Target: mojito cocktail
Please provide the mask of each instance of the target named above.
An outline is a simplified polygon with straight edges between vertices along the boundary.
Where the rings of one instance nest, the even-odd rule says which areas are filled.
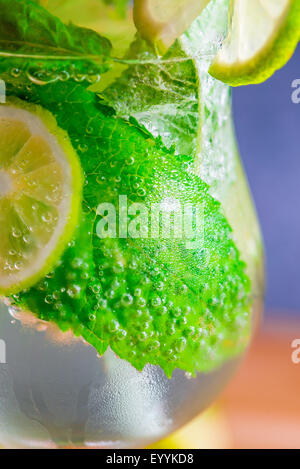
[[[229,28],[228,16],[234,7],[228,0],[192,1],[118,0],[0,0],[0,76],[5,95],[0,106],[0,291],[1,299],[0,338],[6,346],[6,362],[0,365],[0,444],[9,448],[114,448],[143,447],[175,431],[211,404],[234,373],[249,344],[260,315],[262,303],[263,277],[262,243],[257,220],[238,153],[231,114],[231,89],[224,82],[236,59],[231,43],[221,50]]]

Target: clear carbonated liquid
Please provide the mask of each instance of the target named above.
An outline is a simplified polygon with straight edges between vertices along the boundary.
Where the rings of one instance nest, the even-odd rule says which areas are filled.
[[[70,334],[64,337],[46,328],[44,324],[28,324],[27,320],[15,318],[4,304],[0,304],[0,342],[6,349],[5,363],[0,363],[0,444],[7,448],[68,448],[72,447],[101,448],[143,447],[168,435],[195,417],[213,402],[235,372],[241,357],[226,363],[220,368],[207,374],[199,374],[195,379],[179,369],[174,372],[172,379],[168,379],[160,368],[148,365],[143,372],[136,371],[128,362],[121,360],[110,350],[100,359],[95,349]],[[247,263],[247,273],[251,279],[253,302],[253,326],[260,313],[262,289],[262,254],[260,233],[248,188],[238,157],[231,117],[231,99],[228,87],[216,81],[208,73],[209,55],[204,55],[192,60],[200,75],[200,108],[205,100],[206,121],[201,123],[201,150],[196,154],[193,169],[210,187],[211,195],[220,201],[225,215],[233,230],[233,236],[242,258]],[[94,12],[96,7],[102,9],[105,2],[93,0],[52,1],[46,2],[56,15],[60,11],[62,19],[98,30],[110,39],[127,47],[129,34],[127,30],[119,33],[119,22],[115,31],[116,38],[109,36],[112,24],[103,25]],[[144,113],[137,107],[135,117],[157,137],[162,130],[160,124],[174,117],[174,113],[189,115],[193,123],[194,116],[194,95],[190,100],[179,91],[164,109],[161,119],[151,120],[152,109]],[[157,67],[157,77],[171,76],[177,71],[175,66],[159,62],[149,65],[149,81],[134,83],[137,89],[143,85],[152,87],[153,68]],[[223,33],[223,26],[227,21],[222,9],[227,0],[213,0],[206,16],[208,25],[219,11],[220,21],[219,30]],[[121,69],[119,62],[106,77],[105,73],[99,83],[93,84],[93,90],[102,93],[106,85],[112,83],[129,64],[124,63]],[[220,33],[208,27],[200,38],[204,51],[209,46],[215,48],[220,38]],[[127,110],[125,103],[114,103],[123,117]],[[164,136],[167,145],[171,146],[170,135],[166,132]],[[192,55],[196,52],[186,44],[186,53]],[[34,78],[29,76],[32,86],[39,86]],[[197,31],[190,30],[190,40],[196,35]],[[185,82],[174,80],[176,84],[185,87]],[[51,76],[49,81],[66,77]],[[161,83],[154,83],[153,89],[157,90]],[[137,103],[129,101],[127,107]],[[132,28],[132,38],[137,31]],[[63,108],[63,102],[58,104]]]
[[[96,351],[79,340],[67,344],[49,338],[46,331],[40,331],[24,326],[10,315],[7,308],[3,305],[0,316],[0,337],[6,344],[6,364],[0,364],[0,443],[8,448],[51,448],[74,447],[99,448],[119,448],[142,447],[165,436],[190,420],[212,403],[231,377],[237,366],[237,362],[229,362],[221,369],[213,373],[200,375],[195,379],[180,370],[176,371],[172,379],[168,379],[159,367],[149,366],[142,372],[138,372],[126,362],[118,358],[109,350],[102,358],[98,357]]]

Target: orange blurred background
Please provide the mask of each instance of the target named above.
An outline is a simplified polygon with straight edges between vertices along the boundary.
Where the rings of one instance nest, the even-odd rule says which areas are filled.
[[[204,449],[300,449],[300,364],[293,363],[292,358],[293,349],[292,342],[296,339],[300,339],[300,321],[283,321],[283,314],[278,320],[275,315],[266,322],[257,336],[247,356],[235,378],[220,398],[217,404],[200,417],[173,436],[157,444],[154,448],[172,449],[170,448],[191,449],[197,448]]]

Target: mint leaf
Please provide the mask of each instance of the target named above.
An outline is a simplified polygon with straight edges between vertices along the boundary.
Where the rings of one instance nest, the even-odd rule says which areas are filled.
[[[72,24],[66,25],[38,4],[30,0],[0,0],[0,72],[10,72],[4,79],[19,78],[20,83],[26,78],[33,82],[37,81],[41,83],[72,78],[82,81],[86,79],[95,80],[97,76],[107,69],[107,63],[111,50],[110,42],[93,31],[85,28],[81,28]]]
[[[208,73],[209,66],[219,46],[227,31],[227,12],[230,0],[212,0],[187,31],[173,46],[164,57],[159,57],[147,42],[138,37],[126,56],[128,63],[122,75],[99,94],[104,102],[115,109],[118,116],[127,119],[132,116],[155,136],[160,136],[167,147],[174,146],[176,153],[193,156],[191,170],[196,172],[210,185],[212,193],[221,199],[224,191],[234,181],[236,150],[231,123],[231,93],[229,87],[211,77]]]
[[[159,366],[170,376],[176,367],[192,373],[213,370],[227,359],[233,357],[247,345],[250,337],[250,283],[232,237],[231,229],[222,212],[220,204],[208,192],[208,186],[196,176],[186,171],[186,158],[176,156],[134,121],[126,122],[115,116],[113,111],[99,102],[96,96],[79,85],[68,82],[36,87],[31,90],[9,88],[9,93],[17,93],[21,98],[35,102],[50,110],[56,117],[59,125],[67,131],[80,156],[86,177],[83,208],[87,218],[82,229],[55,272],[41,284],[15,297],[14,301],[43,319],[53,321],[65,330],[70,329],[82,336],[102,354],[109,345],[114,352],[140,370],[148,363]],[[201,223],[195,232],[196,249],[188,249],[186,235],[179,239],[165,237],[142,239],[125,238],[101,239],[97,236],[97,225],[101,218],[95,214],[98,205],[104,202],[111,203],[119,213],[119,195],[127,195],[128,205],[141,202],[150,210],[152,203],[176,200],[183,206],[187,203],[202,206]],[[78,302],[69,303],[68,296],[70,291],[80,291]],[[75,269],[75,287],[68,275]],[[83,254],[87,256],[87,262],[81,262]]]
[[[89,321],[90,310],[87,305],[93,310],[96,306],[90,291],[88,287],[92,285],[93,278],[95,274],[91,241],[91,232],[92,222],[89,214],[83,214],[80,226],[76,230],[74,241],[70,243],[68,248],[62,257],[55,271],[50,273],[35,287],[21,295],[23,303],[25,300],[27,309],[33,312],[36,312],[41,320],[56,322],[63,331],[69,330],[71,328],[76,336],[81,335],[82,331],[81,325]]]
[[[132,58],[138,59],[136,64],[130,65],[114,83],[104,90],[101,94],[103,101],[114,108],[119,116],[128,119],[131,115],[142,125],[146,127],[154,136],[160,136],[167,147],[175,146],[177,153],[192,155],[196,153],[200,129],[201,111],[199,94],[200,90],[197,70],[194,61],[188,58],[177,41],[162,61],[146,42],[139,37],[132,46],[128,56],[128,61]]]

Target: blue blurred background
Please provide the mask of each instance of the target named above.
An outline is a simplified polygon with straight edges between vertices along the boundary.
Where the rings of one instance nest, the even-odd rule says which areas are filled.
[[[238,139],[242,157],[246,170],[258,212],[265,241],[267,261],[267,283],[266,310],[268,315],[273,314],[287,313],[300,318],[300,213],[299,209],[300,195],[300,104],[294,104],[291,98],[293,90],[291,84],[296,79],[300,79],[300,46],[289,63],[268,81],[260,85],[236,88],[233,92],[235,121]]]

